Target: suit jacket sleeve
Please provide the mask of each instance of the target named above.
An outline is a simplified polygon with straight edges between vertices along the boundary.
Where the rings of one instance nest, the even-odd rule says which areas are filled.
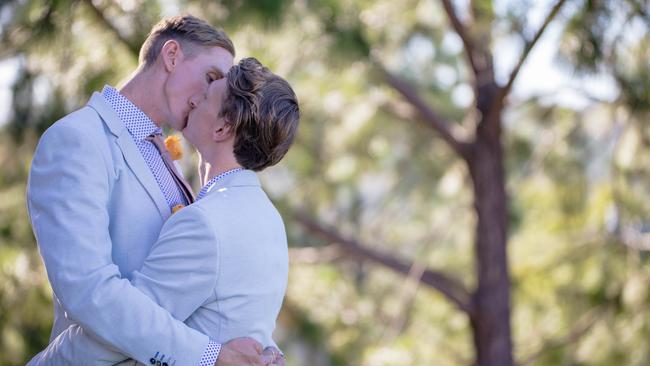
[[[157,242],[153,247],[140,271],[134,272],[131,283],[166,309],[177,319],[185,320],[213,294],[218,273],[218,248],[215,235],[201,209],[191,205],[174,215],[165,224]],[[35,357],[29,365],[115,364],[125,358],[120,352],[108,345],[104,344],[76,324],[67,329],[48,345],[47,349]]]
[[[218,274],[218,244],[215,232],[202,208],[194,205],[183,208],[173,215],[165,224],[157,241],[148,255],[141,269],[132,274],[132,284],[167,310],[177,319],[185,320],[204,303],[213,296]]]
[[[109,231],[109,214],[108,210],[112,164],[108,163],[111,155],[101,149],[106,142],[85,132],[73,124],[59,122],[49,129],[39,142],[31,168],[27,194],[30,218],[51,285],[67,316],[99,341],[116,350],[145,364],[158,352],[180,365],[197,365],[208,342],[208,337],[188,327],[123,278],[112,260],[112,246]],[[54,352],[66,352],[67,347],[57,347]]]

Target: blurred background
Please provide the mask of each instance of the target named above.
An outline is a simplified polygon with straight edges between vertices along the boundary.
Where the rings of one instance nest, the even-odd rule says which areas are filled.
[[[252,55],[291,82],[300,100],[302,116],[298,140],[281,164],[262,173],[263,185],[285,219],[291,250],[289,287],[275,336],[291,365],[650,365],[650,159],[650,6],[647,0],[372,0],[196,0],[0,0],[0,365],[22,365],[47,344],[52,317],[51,292],[26,214],[25,185],[32,155],[41,132],[62,116],[84,105],[92,93],[107,84],[118,86],[136,67],[139,48],[151,26],[162,17],[187,11],[225,29],[237,47],[237,59]],[[196,190],[195,156],[187,153],[182,163]]]

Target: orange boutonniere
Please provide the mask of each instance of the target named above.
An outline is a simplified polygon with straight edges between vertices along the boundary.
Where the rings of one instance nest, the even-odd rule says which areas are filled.
[[[185,205],[181,204],[179,204],[175,206],[172,209],[172,214],[176,213],[176,212],[185,207]]]
[[[182,158],[183,152],[182,145],[178,136],[173,135],[166,138],[164,142],[172,160],[178,160]]]

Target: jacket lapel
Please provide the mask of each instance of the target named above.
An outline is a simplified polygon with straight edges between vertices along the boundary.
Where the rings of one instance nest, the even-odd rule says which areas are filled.
[[[110,105],[100,93],[95,92],[89,101],[88,106],[96,110],[112,134],[116,137],[116,141],[128,166],[133,173],[144,188],[158,209],[163,221],[171,214],[170,209],[163,194],[154,177],[151,171],[128,131],[124,125]]]

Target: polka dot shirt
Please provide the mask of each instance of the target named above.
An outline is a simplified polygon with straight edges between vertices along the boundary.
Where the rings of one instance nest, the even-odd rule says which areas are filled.
[[[143,112],[115,89],[109,86],[105,86],[102,93],[126,127],[143,157],[147,165],[150,169],[163,194],[170,209],[179,204],[188,205],[180,189],[174,180],[170,172],[165,165],[162,158],[153,143],[145,139],[152,134],[162,134],[162,129],[156,126],[152,120]]]
[[[221,349],[221,345],[213,341],[209,341],[208,345],[202,356],[200,361],[199,366],[211,366],[215,365],[217,359]]]

